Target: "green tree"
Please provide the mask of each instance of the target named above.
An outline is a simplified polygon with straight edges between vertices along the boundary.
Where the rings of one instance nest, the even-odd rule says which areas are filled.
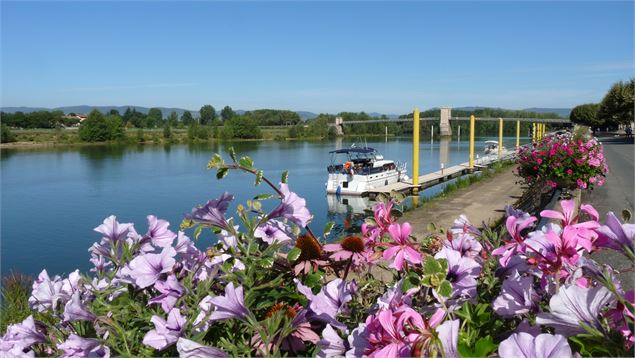
[[[9,127],[3,123],[1,124],[0,125],[0,143],[6,143],[13,142],[16,140],[14,135],[11,131]]]
[[[110,129],[108,123],[101,112],[93,110],[88,116],[81,124],[78,133],[81,140],[89,142],[101,142],[106,141],[110,139]]]
[[[109,112],[109,116],[110,115],[122,116],[121,115],[119,111],[115,109],[111,109]]]
[[[604,121],[598,118],[598,111],[601,105],[597,104],[590,103],[586,104],[579,105],[573,108],[570,114],[570,120],[574,123],[580,124],[593,127],[602,126]]]
[[[125,138],[125,131],[123,122],[122,118],[118,115],[108,115],[105,119],[108,129],[109,134],[108,136],[108,140],[120,140]]]
[[[209,105],[205,105],[200,108],[199,112],[200,114],[200,118],[199,123],[202,125],[217,125],[216,120],[216,112],[213,106]]]
[[[184,126],[191,126],[194,122],[193,116],[192,115],[190,111],[186,111],[182,114],[181,119],[181,121]]]
[[[169,140],[172,138],[172,134],[171,129],[169,123],[166,123],[163,128],[163,136],[164,138]]]
[[[178,114],[174,111],[170,113],[170,114],[168,117],[167,124],[172,127],[177,127],[178,125]]]
[[[262,134],[256,120],[246,115],[241,116],[237,116],[233,117],[226,122],[223,128],[223,137],[228,138],[233,138],[250,139],[261,138]]]
[[[163,115],[160,109],[158,108],[150,108],[146,119],[146,126],[150,128],[153,128],[162,123],[163,119]]]
[[[223,121],[226,121],[231,118],[235,116],[236,114],[230,106],[225,106],[222,110],[220,115]]]
[[[630,123],[634,120],[634,108],[635,104],[634,100],[635,82],[635,78],[632,78],[630,81],[626,82],[619,81],[612,86],[601,102],[598,112],[599,119],[603,120],[605,125],[614,125]]]

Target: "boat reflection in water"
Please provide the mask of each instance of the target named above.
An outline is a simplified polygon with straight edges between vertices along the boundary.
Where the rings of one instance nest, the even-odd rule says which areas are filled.
[[[331,233],[331,237],[336,238],[348,234],[353,234],[361,232],[361,226],[367,216],[372,216],[372,206],[375,202],[370,201],[368,197],[354,196],[327,195],[328,211],[327,220],[335,223]]]

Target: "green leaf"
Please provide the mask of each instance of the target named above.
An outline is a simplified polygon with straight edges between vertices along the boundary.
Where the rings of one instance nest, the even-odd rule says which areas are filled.
[[[425,274],[433,274],[441,272],[442,267],[441,266],[437,260],[430,256],[429,256],[425,259],[424,263],[423,268]]]
[[[312,288],[315,287],[320,287],[321,285],[321,281],[323,274],[321,271],[317,271],[310,274],[306,276],[305,283],[307,286]]]
[[[421,285],[421,281],[418,275],[414,272],[409,272],[407,276],[404,279],[402,285],[402,292],[407,292],[409,289],[422,286]]]
[[[324,228],[324,232],[323,236],[325,237],[329,235],[333,228],[335,224],[334,222],[330,221],[326,223]]]
[[[261,266],[265,268],[270,268],[273,266],[274,262],[274,258],[272,257],[266,257],[261,259]]]
[[[253,161],[250,157],[246,156],[242,157],[241,157],[239,161],[240,166],[250,169],[254,168],[253,167]]]
[[[275,195],[271,194],[259,194],[252,199],[255,200],[265,200],[273,197]]]
[[[258,170],[256,173],[255,178],[255,184],[256,186],[260,184],[262,181],[262,180],[264,173],[262,170]]]
[[[190,219],[183,219],[183,220],[180,225],[180,229],[183,231],[190,228],[194,226],[194,222]]]
[[[426,228],[428,232],[436,232],[437,230],[436,225],[433,223],[429,223]]]
[[[194,232],[194,235],[195,239],[198,239],[201,233],[203,228],[202,226],[198,226],[198,228],[197,226]]]
[[[399,218],[403,216],[403,212],[401,210],[394,208],[391,210],[391,214],[394,218],[395,217]]]
[[[450,297],[450,296],[452,293],[452,286],[450,282],[446,280],[445,280],[441,282],[438,289],[438,293],[444,297]]]
[[[623,209],[625,210],[622,210],[622,216],[623,222],[627,223],[628,222],[631,220],[632,216],[631,212],[627,209]]]
[[[281,182],[283,183],[287,183],[288,181],[288,171],[286,170],[282,173],[281,178]]]
[[[228,168],[219,168],[216,174],[217,179],[219,179],[219,180],[227,176],[228,172]]]
[[[474,356],[479,357],[485,357],[489,355],[489,353],[494,351],[498,347],[493,341],[492,337],[488,335],[488,336],[478,339],[475,345]]]
[[[251,205],[254,210],[259,211],[260,211],[262,207],[262,203],[259,201],[251,201]]]
[[[439,263],[441,270],[438,272],[445,274],[447,274],[448,270],[448,263],[447,259],[442,258],[437,260],[435,260]]]
[[[217,153],[215,153],[212,158],[208,163],[207,167],[208,169],[217,168],[221,167],[224,163],[224,162],[221,156]]]
[[[295,262],[299,257],[301,253],[301,251],[299,248],[295,247],[292,249],[291,249],[287,255],[287,258],[289,262]]]
[[[233,146],[228,148],[228,152],[233,162],[236,162],[236,154]]]
[[[468,347],[466,343],[462,342],[457,345],[457,346],[459,353],[461,357],[476,357],[479,355],[477,355]]]

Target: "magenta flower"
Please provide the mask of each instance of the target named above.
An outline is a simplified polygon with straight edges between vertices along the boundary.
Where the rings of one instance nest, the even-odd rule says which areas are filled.
[[[95,339],[87,339],[74,334],[71,334],[65,342],[57,345],[57,348],[65,352],[61,357],[67,358],[76,357],[103,357],[105,358],[110,357],[110,349],[107,347],[101,344],[101,342]]]
[[[173,247],[163,248],[162,252],[157,254],[147,253],[140,255],[133,259],[128,265],[122,269],[122,275],[130,277],[138,287],[143,288],[153,285],[160,277],[163,274],[169,273],[172,269],[175,263],[175,258],[176,252]]]
[[[374,207],[374,216],[377,227],[383,233],[388,232],[389,227],[394,223],[394,220],[391,213],[394,203],[392,199],[388,203],[378,202]]]
[[[150,239],[152,243],[160,247],[167,247],[172,246],[173,240],[177,237],[174,233],[168,229],[169,225],[170,225],[168,221],[158,219],[152,215],[147,216],[149,227],[148,231],[144,237]]]
[[[309,211],[306,207],[306,201],[295,193],[289,191],[288,185],[284,183],[280,183],[280,191],[283,196],[281,202],[268,216],[269,220],[274,218],[283,217],[293,222],[300,227],[304,227],[308,224],[312,217]]]
[[[372,242],[369,241],[357,236],[348,236],[339,243],[335,244],[328,244],[323,246],[323,251],[332,253],[331,258],[336,261],[341,261],[352,260],[352,265],[356,267],[366,263],[373,254],[374,252],[371,246]]]
[[[284,244],[293,241],[291,237],[288,234],[288,226],[279,221],[275,220],[269,220],[264,224],[257,227],[254,232],[254,237],[259,238],[270,245],[275,243]]]
[[[508,264],[510,259],[518,252],[523,253],[525,249],[524,244],[524,239],[521,234],[522,230],[532,225],[537,219],[532,216],[527,218],[521,217],[509,216],[506,220],[507,231],[511,237],[511,240],[507,241],[504,245],[492,251],[492,255],[499,255],[503,256],[499,260],[500,265],[504,267]]]
[[[224,216],[229,206],[229,204],[234,198],[234,196],[226,192],[217,199],[209,200],[205,206],[193,208],[191,214],[186,214],[186,218],[200,224],[218,227],[224,230],[227,226],[227,222]]]
[[[182,335],[186,320],[181,314],[179,309],[177,307],[168,313],[167,321],[164,319],[156,315],[152,316],[151,321],[156,328],[147,332],[143,339],[143,344],[150,346],[158,350],[161,350],[175,343],[179,338]]]
[[[393,242],[388,243],[388,248],[383,253],[383,258],[386,260],[394,259],[393,263],[391,263],[391,267],[393,267],[399,271],[402,271],[404,260],[414,265],[421,263],[422,255],[415,248],[409,237],[411,232],[411,225],[407,222],[402,225],[396,224],[389,225],[389,231],[392,238]]]
[[[525,314],[536,308],[539,297],[533,287],[534,281],[532,276],[520,276],[518,271],[514,271],[511,276],[506,279],[503,283],[500,295],[496,298],[492,304],[493,311],[503,317],[512,317],[518,315]]]
[[[175,275],[169,275],[165,281],[158,281],[154,284],[154,288],[162,294],[149,300],[147,304],[160,304],[163,310],[167,313],[171,311],[174,307],[177,301],[184,293],[185,289],[177,279]]]
[[[528,333],[521,332],[512,334],[509,338],[500,343],[498,351],[501,358],[515,358],[519,357],[536,358],[550,358],[571,357],[572,352],[566,338],[561,335],[541,334],[534,336]]]
[[[585,329],[581,326],[581,322],[592,328],[602,331],[602,326],[598,318],[601,311],[607,305],[612,303],[615,299],[612,293],[602,286],[587,288],[583,288],[577,285],[571,285],[560,289],[556,295],[552,296],[549,303],[550,313],[538,313],[536,320],[536,324],[547,325],[555,328],[556,334],[561,334],[567,337],[581,333],[586,333]]]
[[[442,248],[434,257],[436,259],[445,258],[448,262],[448,273],[446,279],[452,284],[453,292],[450,298],[467,297],[474,297],[476,294],[477,279],[481,270],[481,266],[474,260],[468,257],[462,255],[457,251],[446,248]]]
[[[237,318],[238,319],[244,319],[251,314],[245,305],[243,293],[243,288],[241,285],[234,289],[234,284],[231,282],[225,286],[225,296],[217,296],[210,299],[210,303],[216,308],[211,314],[210,320],[221,320]]]
[[[206,346],[184,338],[179,338],[176,344],[177,349],[180,358],[229,358],[229,355],[228,355],[220,349],[213,347]]]

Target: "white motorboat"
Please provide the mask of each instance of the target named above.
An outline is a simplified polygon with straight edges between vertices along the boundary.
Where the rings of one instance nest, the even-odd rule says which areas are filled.
[[[485,141],[485,146],[484,153],[487,155],[497,155],[498,153],[498,141],[488,140],[490,141]],[[505,152],[506,150],[507,149],[503,146],[501,151]]]
[[[351,195],[362,195],[370,190],[398,182],[408,180],[406,173],[406,164],[384,159],[382,155],[372,148],[366,147],[353,147],[331,151],[331,164],[327,167],[328,173],[328,179],[326,185],[326,190],[328,194]]]

